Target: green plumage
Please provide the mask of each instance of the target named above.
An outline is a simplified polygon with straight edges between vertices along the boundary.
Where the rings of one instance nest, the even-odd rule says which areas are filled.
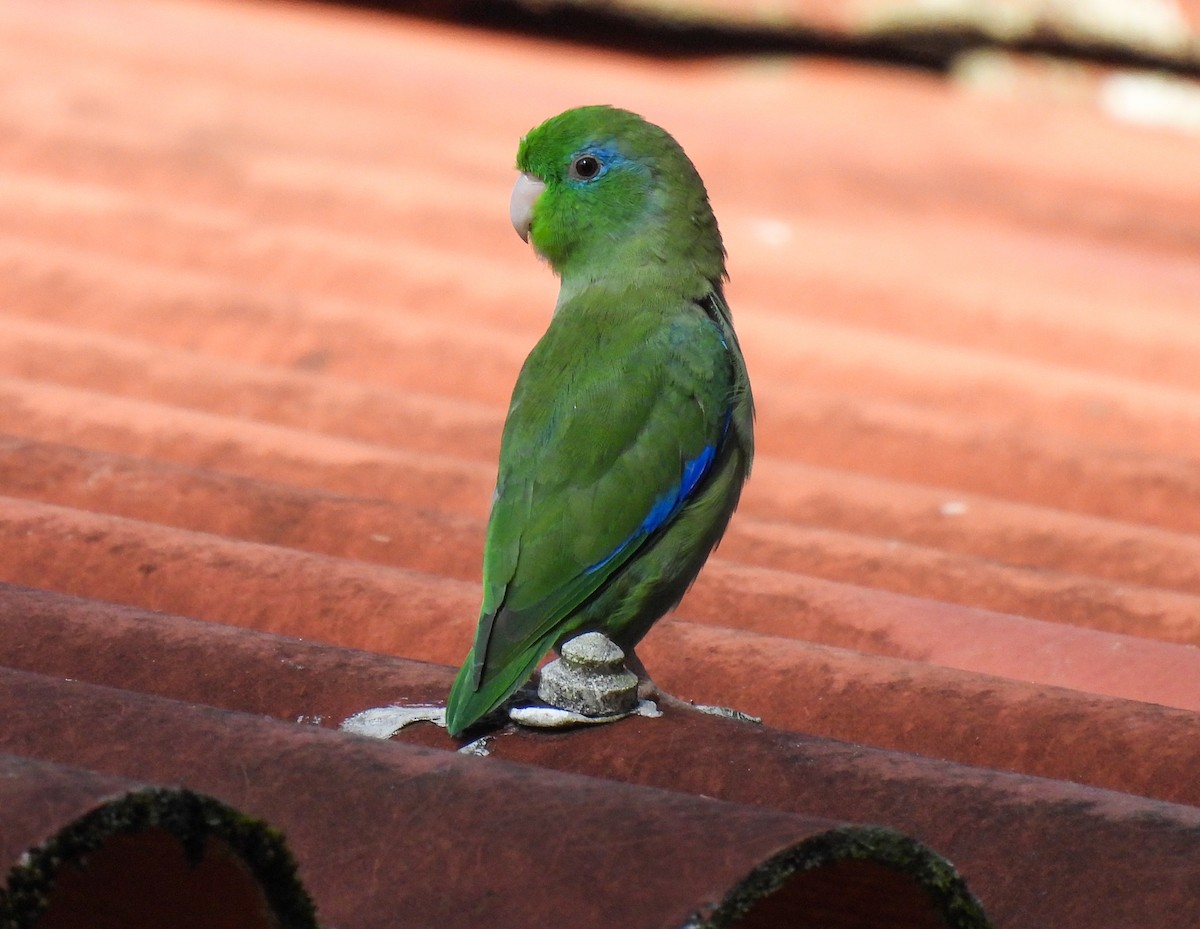
[[[563,279],[553,321],[521,368],[504,428],[497,484],[485,547],[483,604],[475,641],[451,690],[447,718],[449,732],[457,734],[497,706],[527,680],[548,650],[581,631],[600,630],[628,652],[656,621],[678,602],[724,531],[751,465],[753,413],[749,382],[722,292],[724,249],[702,182],[681,148],[664,131],[627,112],[603,106],[570,110],[542,124],[522,140],[517,159],[526,190],[541,191],[523,213],[514,194],[514,222]]]

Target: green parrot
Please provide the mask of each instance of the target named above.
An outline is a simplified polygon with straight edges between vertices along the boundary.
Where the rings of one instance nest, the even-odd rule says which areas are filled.
[[[725,249],[701,177],[670,134],[630,112],[604,105],[567,110],[530,131],[519,144],[510,216],[515,229],[550,265],[562,281],[553,319],[520,371],[507,413],[483,562],[483,601],[474,643],[450,689],[446,728],[455,736],[497,707],[528,679],[550,649],[583,632],[599,630],[625,651],[633,668],[642,671],[633,649],[658,619],[677,604],[720,539],[738,502],[753,456],[753,403],[747,372],[723,293]]]

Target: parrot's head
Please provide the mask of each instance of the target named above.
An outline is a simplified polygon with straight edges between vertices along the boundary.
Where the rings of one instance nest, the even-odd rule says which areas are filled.
[[[653,274],[657,268],[676,268],[684,260],[711,282],[724,277],[724,250],[701,177],[681,147],[666,131],[627,111],[607,106],[586,106],[565,111],[531,130],[519,143],[516,167],[521,173],[513,189],[509,214],[515,230],[545,258],[565,282],[599,279],[616,269],[625,274]]]

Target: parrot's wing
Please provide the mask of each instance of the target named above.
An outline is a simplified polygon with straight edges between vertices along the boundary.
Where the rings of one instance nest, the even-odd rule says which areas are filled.
[[[503,438],[500,468],[484,557],[484,603],[474,646],[451,695],[452,715],[469,720],[489,710],[527,678],[543,655],[566,630],[563,623],[644,545],[646,540],[669,523],[706,475],[728,426],[734,371],[722,327],[706,304],[692,304],[679,313],[630,313],[588,306],[565,307],[527,361],[516,386]]]

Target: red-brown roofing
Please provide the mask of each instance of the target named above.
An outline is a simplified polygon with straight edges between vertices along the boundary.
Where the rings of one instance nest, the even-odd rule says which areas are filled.
[[[1183,115],[1154,128],[1129,122],[1093,42],[1075,70],[1007,58],[1043,95],[971,78],[799,55],[658,58],[340,6],[213,0],[21,2],[0,8],[0,745],[14,801],[28,806],[46,783],[45,815],[10,819],[9,863],[117,792],[180,784],[282,828],[322,921],[346,927],[477,919],[661,926],[734,918],[733,898],[832,843],[876,853],[874,823],[919,841],[921,867],[950,859],[967,883],[938,898],[931,875],[833,865],[756,911],[763,926],[802,918],[916,925],[977,918],[967,887],[998,928],[1200,925],[1197,713],[1200,700],[1200,143]],[[504,210],[517,138],[547,116],[581,102],[617,102],[669,128],[704,174],[731,258],[729,294],[760,408],[756,469],[728,536],[676,613],[649,634],[642,656],[665,690],[762,715],[763,728],[677,713],[567,734],[505,733],[489,743],[494,758],[457,758],[445,733],[426,724],[376,744],[334,730],[367,706],[441,701],[474,630],[483,533],[508,389],[550,314],[556,282],[509,228]],[[588,849],[607,863],[586,918],[562,912],[561,882],[587,871]],[[1158,99],[1188,100],[1193,45],[1135,50],[1178,73]],[[780,15],[845,38],[868,28],[832,5]],[[693,7],[720,29],[751,14],[724,2]],[[853,911],[854,888],[868,887],[883,909]],[[1194,42],[1195,3],[1171,22]],[[162,817],[191,795],[163,793]]]

